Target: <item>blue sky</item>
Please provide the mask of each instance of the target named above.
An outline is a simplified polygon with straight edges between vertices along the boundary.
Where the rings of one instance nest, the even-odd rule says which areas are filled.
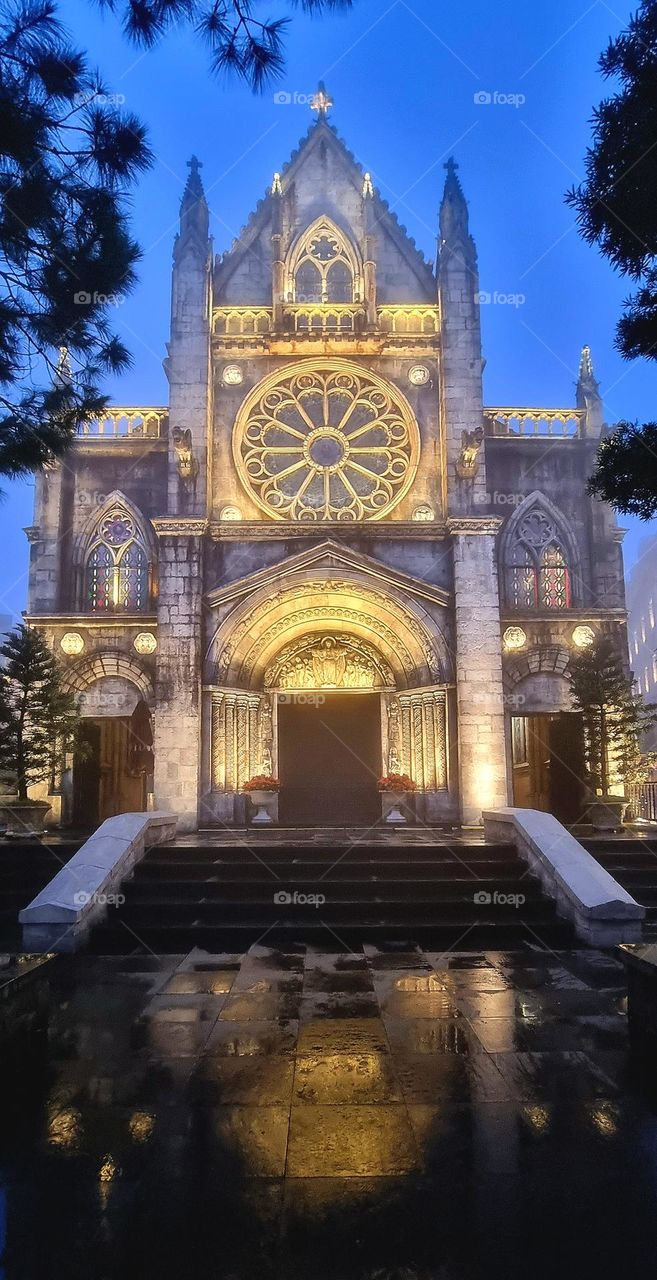
[[[482,307],[486,401],[490,404],[572,404],[580,347],[590,343],[609,419],[653,419],[657,366],[646,362],[625,363],[613,348],[614,325],[629,287],[576,233],[573,215],[563,202],[564,191],[581,177],[592,109],[606,91],[596,68],[598,53],[625,24],[634,5],[600,0],[463,0],[456,6],[449,0],[357,0],[351,13],[312,20],[294,15],[287,39],[287,70],[276,86],[255,97],[243,86],[211,76],[204,47],[190,34],[168,35],[154,51],[144,53],[125,42],[116,19],[83,0],[65,0],[61,16],[108,84],[146,122],[156,162],[133,195],[134,228],[144,250],[138,289],[116,312],[116,326],[134,354],[134,369],[108,388],[115,403],[164,404],[167,390],[162,364],[168,332],[171,252],[188,157],[194,152],[201,158],[216,252],[225,250],[311,121],[306,99],[323,77],[336,103],[330,119],[427,256],[435,257],[437,214],[447,155],[456,155],[478,248],[482,291],[524,296],[521,306],[504,303]],[[11,485],[1,510],[4,552],[0,572],[0,613],[25,608],[27,543],[21,528],[31,522],[32,485]],[[630,530],[625,546],[628,564],[649,527],[623,518]],[[269,14],[285,13],[285,0],[263,0],[258,9]],[[292,95],[292,102],[276,102],[279,93]]]

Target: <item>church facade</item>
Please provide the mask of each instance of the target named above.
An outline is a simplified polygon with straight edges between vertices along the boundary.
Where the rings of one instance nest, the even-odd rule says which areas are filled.
[[[617,631],[624,646],[625,609],[620,537],[612,511],[585,494],[602,426],[602,405],[586,348],[571,409],[483,405],[478,264],[456,165],[447,164],[436,265],[424,258],[327,119],[328,99],[319,92],[313,125],[226,253],[213,258],[199,164],[192,159],[174,248],[167,406],[116,408],[85,426],[68,458],[38,478],[31,551],[29,621],[47,635],[80,699],[89,745],[87,761],[68,761],[61,787],[64,816],[83,823],[150,804],[179,813],[182,829],[245,824],[250,813],[243,785],[259,773],[280,777],[279,817],[282,824],[370,826],[380,816],[379,775],[405,772],[415,780],[415,819],[426,824],[477,823],[483,808],[514,802],[549,809],[573,768],[566,670],[571,653],[600,630]]]

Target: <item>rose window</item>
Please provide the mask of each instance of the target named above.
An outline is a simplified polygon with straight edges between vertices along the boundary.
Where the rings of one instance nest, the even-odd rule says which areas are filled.
[[[419,433],[413,414],[401,392],[374,374],[345,362],[319,359],[280,371],[255,388],[242,407],[234,431],[234,458],[244,485],[261,508],[278,519],[315,522],[373,520],[385,516],[405,494],[413,480],[419,456]]]

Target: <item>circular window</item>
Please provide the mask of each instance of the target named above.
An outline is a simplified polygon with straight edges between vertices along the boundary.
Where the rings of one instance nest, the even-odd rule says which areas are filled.
[[[318,359],[278,371],[254,389],[242,406],[236,422],[233,442],[235,462],[243,484],[263,510],[277,519],[315,522],[336,520],[351,521],[381,519],[399,502],[413,481],[419,457],[419,434],[412,410],[399,390],[373,373],[341,360]]]

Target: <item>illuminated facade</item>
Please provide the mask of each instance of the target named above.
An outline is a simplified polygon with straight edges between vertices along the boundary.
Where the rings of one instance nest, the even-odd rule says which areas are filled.
[[[416,780],[419,822],[477,822],[483,807],[510,801],[530,717],[550,717],[569,706],[564,675],[576,630],[624,626],[623,575],[618,533],[612,512],[585,496],[585,482],[602,425],[601,403],[587,350],[582,357],[576,404],[571,410],[483,406],[478,270],[467,207],[454,163],[449,161],[441,207],[438,262],[427,262],[327,120],[328,99],[318,96],[317,119],[227,252],[213,259],[199,163],[192,159],[174,249],[168,407],[114,409],[85,427],[69,460],[39,478],[32,541],[30,616],[48,634],[80,696],[106,785],[96,816],[148,801],[179,812],[183,827],[242,824],[247,815],[243,784],[258,772],[281,774],[281,821],[308,822],[315,794],[317,821],[371,821],[378,775],[404,771]],[[96,795],[94,770],[80,766],[64,781],[74,813]],[[316,750],[319,719],[335,740],[323,764]],[[133,785],[137,758],[142,775],[141,802]],[[139,727],[141,752],[128,748]]]

